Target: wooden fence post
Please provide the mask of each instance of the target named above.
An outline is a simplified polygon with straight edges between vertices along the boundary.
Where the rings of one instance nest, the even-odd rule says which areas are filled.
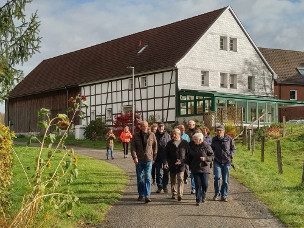
[[[303,168],[302,179],[302,183],[304,183],[304,161],[303,163]]]
[[[252,131],[250,128],[249,130],[248,134],[249,132],[248,137],[248,149],[250,152],[251,148],[251,143],[252,135]]]
[[[261,141],[261,162],[264,162],[264,150],[265,140],[265,136],[262,136]]]
[[[252,139],[252,156],[254,156],[255,150],[255,138],[253,134]]]
[[[283,116],[283,128],[282,137],[285,137],[286,133],[286,118],[287,117]]]
[[[243,145],[246,145],[247,143],[247,132],[248,134],[247,130],[247,126],[244,126],[243,137]]]
[[[280,174],[283,174],[282,162],[281,149],[280,140],[277,140],[277,158],[278,170]]]

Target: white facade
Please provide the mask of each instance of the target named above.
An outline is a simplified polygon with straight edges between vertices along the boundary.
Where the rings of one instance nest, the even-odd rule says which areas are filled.
[[[176,63],[176,69],[159,72],[135,75],[135,111],[141,113],[143,119],[147,119],[151,116],[155,116],[157,120],[167,122],[172,122],[176,121],[177,110],[176,108],[178,91],[183,89],[186,90],[215,91],[221,93],[239,94],[248,96],[253,95],[272,97],[274,84],[273,75],[274,73],[259,52],[257,48],[229,6],[189,51],[183,58]],[[82,86],[81,93],[86,95],[88,103],[90,107],[86,110],[86,118],[82,121],[82,125],[87,125],[92,120],[98,117],[104,117],[109,124],[114,120],[116,114],[123,113],[132,110],[132,74],[129,77],[113,79]]]
[[[179,89],[214,91],[225,93],[266,96],[273,96],[273,78],[272,74],[261,57],[240,26],[232,13],[228,7],[223,13],[185,56],[177,63],[178,73],[178,85]],[[201,76],[202,72],[207,73],[207,84],[202,85],[201,80]],[[248,88],[248,77],[253,78],[254,84],[252,88]],[[226,76],[223,84],[221,87],[221,74]],[[221,50],[221,37],[225,42],[222,48],[225,50]],[[231,79],[236,79],[236,85]]]

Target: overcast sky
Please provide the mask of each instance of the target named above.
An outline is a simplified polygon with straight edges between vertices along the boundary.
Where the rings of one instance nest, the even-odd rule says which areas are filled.
[[[40,52],[34,56],[26,63],[21,67],[26,75],[38,65],[42,60],[87,47],[141,31],[160,26],[218,9],[230,5],[257,46],[262,47],[304,51],[304,0],[50,0],[35,0],[26,8],[27,15],[34,10],[38,10],[38,17],[41,22],[40,33],[42,40]]]

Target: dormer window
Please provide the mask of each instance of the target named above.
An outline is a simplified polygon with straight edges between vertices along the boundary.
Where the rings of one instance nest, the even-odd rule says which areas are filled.
[[[298,72],[303,76],[304,76],[304,67],[297,67]]]

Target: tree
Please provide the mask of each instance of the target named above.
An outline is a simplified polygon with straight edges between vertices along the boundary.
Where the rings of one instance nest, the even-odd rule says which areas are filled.
[[[114,133],[117,137],[119,137],[125,126],[129,126],[130,129],[132,129],[132,112],[128,113],[121,113],[116,115],[113,123]],[[136,112],[134,115],[134,128],[136,129],[141,119],[141,116],[139,112]]]
[[[37,52],[39,51],[41,38],[38,34],[40,23],[37,16],[37,11],[28,18],[24,13],[26,4],[32,3],[32,0],[8,0],[4,5],[0,7],[0,101],[6,98],[9,92],[23,77],[23,72],[17,69],[16,66],[25,62]]]

